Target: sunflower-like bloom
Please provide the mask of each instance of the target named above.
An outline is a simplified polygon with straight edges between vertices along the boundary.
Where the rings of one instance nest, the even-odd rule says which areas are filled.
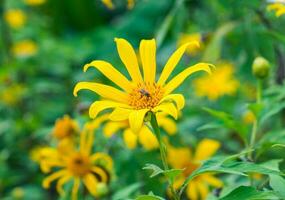
[[[143,78],[141,74],[136,54],[132,46],[126,40],[117,38],[115,40],[120,57],[126,68],[132,80],[129,80],[113,67],[110,63],[100,60],[96,60],[84,66],[84,72],[91,67],[95,68],[123,90],[110,86],[99,83],[87,82],[81,82],[76,85],[74,89],[74,95],[77,96],[78,91],[84,89],[90,90],[101,96],[104,100],[95,101],[90,107],[89,112],[90,117],[94,118],[102,111],[108,109],[114,109],[108,118],[113,121],[123,121],[128,120],[131,129],[133,133],[138,133],[142,128],[145,116],[149,112],[157,113],[160,112],[169,115],[177,119],[178,113],[184,106],[184,97],[180,94],[172,94],[173,91],[190,75],[198,71],[204,71],[211,73],[210,64],[204,63],[199,63],[193,66],[187,68],[167,82],[175,67],[188,47],[197,46],[199,43],[187,43],[174,52],[167,62],[158,80],[156,82],[156,44],[154,39],[150,40],[142,40],[140,44],[139,51],[142,64]]]
[[[47,1],[45,0],[24,0],[24,1],[27,5],[34,6],[38,6],[43,4]]]
[[[216,100],[222,96],[227,95],[234,95],[239,85],[239,82],[235,79],[233,78],[234,68],[232,64],[228,63],[222,63],[218,65],[212,76],[207,76],[199,78],[194,81],[194,88],[197,96],[204,96],[208,97],[208,99],[212,100]]]
[[[100,193],[99,189],[108,184],[111,176],[113,166],[113,162],[111,158],[107,154],[99,152],[92,154],[93,138],[93,132],[87,131],[83,131],[80,136],[80,142],[79,149],[72,148],[68,147],[68,151],[61,152],[57,150],[51,155],[45,159],[45,165],[48,165],[48,167],[52,167],[58,170],[47,177],[43,181],[43,187],[47,189],[50,187],[51,182],[58,180],[56,187],[58,192],[62,195],[64,195],[63,185],[71,180],[73,182],[72,195],[72,200],[76,200],[77,196],[81,183],[86,187],[90,194],[96,197],[101,194]],[[59,159],[49,159],[53,157]]]
[[[12,53],[17,57],[28,57],[32,56],[36,54],[38,49],[36,43],[31,40],[25,40],[18,42],[13,45],[12,48]]]
[[[26,15],[22,10],[18,9],[9,9],[11,10],[7,10],[4,14],[4,16],[5,20],[10,27],[17,29],[21,28],[25,23],[26,21]]]
[[[283,0],[278,0],[280,1],[276,1],[276,3],[272,3],[267,6],[267,10],[270,11],[275,11],[276,18],[277,17],[279,17],[285,14],[285,1]]]
[[[181,187],[186,178],[195,170],[200,167],[203,161],[209,158],[218,150],[220,146],[220,142],[210,139],[203,139],[197,146],[194,156],[191,149],[183,147],[176,148],[172,146],[168,145],[167,155],[167,159],[169,163],[173,168],[178,169],[184,169],[181,175],[176,179],[174,183],[174,187],[177,188]],[[206,173],[198,176],[191,181],[187,186],[186,193],[189,199],[198,200],[198,199],[205,200],[209,192],[209,185],[218,188],[222,187],[223,183],[218,179],[211,174]]]
[[[178,45],[179,46],[180,46],[186,43],[193,42],[197,42],[202,46],[198,47],[200,46],[193,46],[193,48],[188,48],[186,52],[188,54],[192,56],[195,56],[203,47],[202,35],[199,33],[192,33],[190,34],[184,33],[182,34],[181,34],[179,38],[177,43]]]

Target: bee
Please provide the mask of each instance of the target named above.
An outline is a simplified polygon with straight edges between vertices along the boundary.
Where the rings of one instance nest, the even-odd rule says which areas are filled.
[[[142,96],[150,97],[150,93],[146,90],[144,89],[140,89],[139,92],[140,92]]]

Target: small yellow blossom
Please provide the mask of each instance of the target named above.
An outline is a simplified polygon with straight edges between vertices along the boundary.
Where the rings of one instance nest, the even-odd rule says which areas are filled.
[[[277,17],[279,17],[285,14],[285,1],[283,0],[279,0],[279,1],[274,2],[276,3],[272,3],[267,6],[267,10],[270,11],[275,11],[276,18]]]
[[[22,28],[26,21],[26,16],[24,12],[22,10],[18,9],[11,9],[6,11],[5,10],[4,16],[5,20],[10,27],[17,29]]]
[[[188,47],[200,45],[196,42],[192,42],[184,44],[174,52],[167,62],[158,80],[156,80],[156,43],[154,39],[150,40],[142,40],[139,49],[142,66],[143,76],[142,76],[135,51],[129,42],[124,39],[116,38],[115,40],[120,58],[125,65],[128,72],[132,80],[130,80],[113,67],[110,63],[100,60],[96,60],[84,66],[84,72],[93,67],[98,70],[105,76],[117,85],[120,89],[105,84],[89,82],[78,82],[74,89],[74,94],[76,97],[79,90],[86,89],[93,91],[103,98],[104,100],[95,101],[90,107],[89,112],[90,117],[94,118],[102,111],[108,109],[114,109],[108,118],[112,121],[124,121],[128,120],[131,129],[133,133],[138,133],[141,129],[144,123],[145,116],[148,112],[159,113],[163,113],[177,119],[179,111],[184,107],[184,96],[181,94],[174,94],[172,93],[178,86],[182,84],[185,79],[192,74],[199,71],[205,71],[211,74],[211,64],[205,63],[199,63],[193,66],[188,67],[169,81],[169,77],[185,52]]]
[[[253,124],[253,123],[256,119],[256,118],[253,112],[251,111],[246,111],[242,117],[243,122],[247,124]]]
[[[61,140],[65,138],[69,138],[74,136],[75,135],[79,132],[79,127],[76,121],[72,119],[67,115],[66,114],[63,118],[57,119],[55,124],[54,129],[52,133],[54,137],[58,140]]]
[[[177,189],[181,186],[188,176],[195,170],[200,167],[203,161],[210,158],[218,150],[220,146],[220,142],[210,139],[203,139],[197,146],[194,154],[190,148],[180,147],[178,148],[168,145],[167,158],[168,161],[171,166],[176,169],[184,169],[183,173],[176,179],[173,186]],[[219,188],[223,186],[222,180],[221,181],[211,174],[207,173],[198,176],[191,181],[187,186],[186,193],[189,199],[196,200],[200,199],[205,200],[209,192],[209,186]]]
[[[37,47],[36,43],[30,40],[26,40],[15,43],[12,47],[12,53],[17,57],[29,57],[35,55],[37,51]]]
[[[13,189],[11,193],[13,199],[17,200],[24,199],[25,193],[24,189],[20,187],[17,187]]]
[[[184,33],[180,35],[178,42],[177,41],[178,46],[180,46],[186,43],[192,42],[196,42],[200,43],[200,48],[199,46],[191,47],[193,48],[188,48],[186,52],[188,52],[186,53],[192,56],[195,56],[198,52],[202,50],[203,46],[202,35],[199,33],[192,33],[190,34]]]
[[[24,2],[28,5],[32,6],[36,6],[44,4],[46,1],[47,0],[24,0]]]
[[[25,89],[26,90],[24,86],[20,84],[14,83],[16,84],[12,84],[5,87],[4,85],[2,89],[0,86],[1,90],[0,95],[0,101],[7,105],[12,106],[16,105],[21,100],[25,93]]]
[[[109,182],[112,174],[113,168],[113,162],[111,158],[107,154],[100,152],[92,153],[92,149],[94,136],[92,131],[82,131],[80,135],[80,140],[79,149],[75,148],[67,150],[69,151],[60,152],[55,148],[55,153],[46,159],[46,165],[51,167],[58,170],[44,179],[43,183],[43,187],[47,189],[50,187],[51,182],[57,180],[56,188],[60,195],[64,195],[63,185],[71,181],[73,182],[72,192],[71,199],[76,200],[78,195],[78,191],[82,182],[92,196],[97,197],[101,195],[103,185],[105,189],[105,187]],[[59,159],[49,159],[58,156],[59,156]]]
[[[216,100],[222,96],[227,95],[234,95],[239,85],[239,81],[233,78],[234,68],[232,64],[228,63],[222,63],[218,65],[217,64],[217,69],[214,71],[212,76],[207,76],[199,78],[194,81],[194,88],[197,96],[204,96],[208,97],[208,99],[212,100]]]

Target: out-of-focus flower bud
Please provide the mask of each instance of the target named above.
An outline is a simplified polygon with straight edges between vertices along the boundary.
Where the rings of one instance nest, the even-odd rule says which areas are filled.
[[[108,188],[106,184],[104,183],[98,183],[97,187],[97,191],[99,196],[103,196],[103,195],[107,194],[108,190]]]
[[[252,65],[252,71],[253,75],[257,77],[258,78],[262,79],[267,77],[269,74],[270,65],[268,61],[265,58],[261,57],[256,57],[254,60],[253,64]]]

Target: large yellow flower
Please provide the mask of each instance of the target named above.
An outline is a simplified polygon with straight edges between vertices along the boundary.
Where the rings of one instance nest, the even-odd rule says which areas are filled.
[[[198,96],[204,96],[208,97],[208,99],[212,100],[216,100],[222,96],[227,95],[233,95],[236,91],[239,85],[239,82],[235,79],[233,77],[234,68],[232,64],[224,62],[218,65],[212,76],[207,76],[199,78],[194,81],[194,87],[195,91]]]
[[[270,11],[275,11],[276,18],[277,17],[279,17],[285,14],[285,0],[278,0],[280,1],[276,1],[276,3],[272,3],[267,6],[267,10]]]
[[[77,198],[78,191],[81,183],[83,183],[92,196],[96,196],[101,195],[99,191],[100,187],[105,186],[109,182],[112,171],[113,165],[113,161],[107,154],[98,152],[92,154],[93,138],[93,132],[89,131],[83,131],[80,136],[80,142],[79,149],[67,147],[68,151],[60,151],[56,150],[50,155],[45,158],[42,162],[45,161],[44,165],[48,166],[48,169],[52,167],[57,169],[57,171],[53,173],[43,180],[43,188],[50,188],[50,183],[58,179],[56,187],[58,192],[62,195],[64,195],[63,185],[69,181],[73,181],[72,196],[72,200],[78,199]],[[49,159],[51,158],[57,158],[55,159]]]
[[[167,155],[167,159],[169,163],[173,168],[178,169],[184,169],[183,173],[176,179],[173,186],[177,189],[182,186],[183,183],[190,174],[199,167],[201,166],[201,162],[209,158],[217,151],[220,146],[220,142],[210,139],[203,139],[197,146],[194,156],[191,149],[183,147],[176,148],[172,146],[168,145]],[[205,200],[209,192],[209,185],[218,188],[222,187],[223,183],[218,179],[211,174],[207,174],[200,175],[192,180],[187,187],[186,192],[187,196],[192,200],[199,200],[197,199]]]
[[[6,21],[9,26],[16,29],[20,28],[25,24],[26,20],[26,16],[24,12],[22,10],[18,9],[9,9],[11,10],[7,10],[4,14],[5,21]]]
[[[175,51],[169,59],[163,69],[159,79],[156,82],[156,44],[154,39],[150,40],[142,40],[139,49],[143,72],[143,78],[141,74],[136,54],[133,48],[126,40],[116,38],[115,41],[117,45],[118,52],[121,59],[130,75],[131,80],[126,78],[109,63],[101,60],[96,60],[84,66],[84,71],[91,67],[95,68],[123,90],[120,90],[114,87],[99,83],[87,82],[81,82],[76,85],[74,89],[74,95],[77,96],[77,92],[82,89],[88,89],[100,95],[104,100],[95,101],[90,107],[89,112],[90,117],[94,118],[102,111],[106,109],[114,109],[108,118],[113,121],[122,121],[129,120],[130,127],[133,133],[138,133],[141,129],[146,114],[150,111],[156,113],[161,112],[170,115],[176,119],[179,111],[184,107],[184,97],[180,94],[172,94],[173,91],[190,75],[198,71],[204,71],[211,73],[210,64],[204,63],[199,63],[193,66],[187,68],[167,82],[175,67],[188,47],[198,46],[197,42],[185,44]]]

